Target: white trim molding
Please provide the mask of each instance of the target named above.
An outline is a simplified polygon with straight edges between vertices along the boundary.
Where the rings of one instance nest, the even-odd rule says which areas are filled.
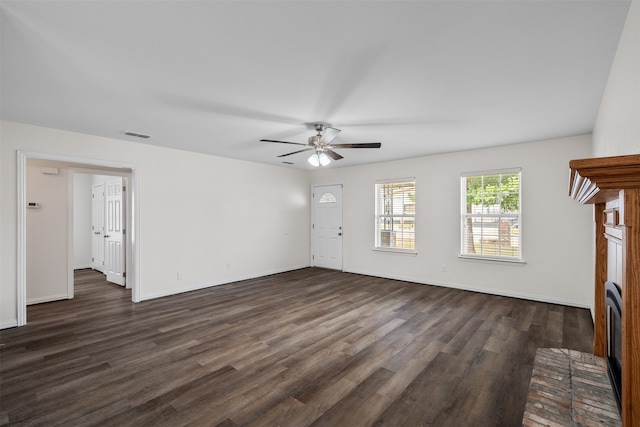
[[[40,298],[28,299],[26,303],[29,305],[44,303],[63,300],[70,299],[67,294],[61,294],[57,295],[52,295]]]
[[[343,270],[346,272],[370,276],[415,283],[425,285],[429,285],[463,290],[493,295],[515,298],[532,301],[582,308],[591,309],[592,305],[588,302],[568,299],[554,298],[541,295],[508,291],[490,288],[487,288],[464,284],[418,279],[410,277],[406,277],[395,275],[386,275],[374,274],[362,271],[350,269]]]

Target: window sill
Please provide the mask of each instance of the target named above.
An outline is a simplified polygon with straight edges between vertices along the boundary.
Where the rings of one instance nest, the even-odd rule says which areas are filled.
[[[377,252],[381,252],[393,254],[404,255],[413,255],[413,256],[417,255],[417,251],[413,250],[396,249],[392,248],[383,248],[375,247],[374,246],[373,251]]]
[[[506,264],[507,265],[523,266],[527,263],[522,259],[516,259],[496,258],[479,256],[459,255],[458,258],[463,261],[479,262],[496,263]]]

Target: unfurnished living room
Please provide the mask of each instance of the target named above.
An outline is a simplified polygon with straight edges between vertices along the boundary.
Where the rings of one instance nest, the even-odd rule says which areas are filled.
[[[640,426],[640,0],[300,1],[0,0],[0,425],[85,426]]]

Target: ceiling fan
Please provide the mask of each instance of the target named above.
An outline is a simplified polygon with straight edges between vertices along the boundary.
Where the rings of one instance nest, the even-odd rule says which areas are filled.
[[[309,137],[307,144],[302,143],[265,139],[259,140],[262,142],[269,142],[308,146],[308,148],[277,156],[278,157],[284,157],[303,152],[313,150],[315,151],[307,161],[314,166],[325,166],[329,164],[331,160],[339,160],[344,157],[337,153],[332,149],[352,148],[381,148],[381,142],[363,143],[331,144],[331,142],[342,130],[330,127],[322,123],[315,123],[314,127],[317,133],[316,135]]]

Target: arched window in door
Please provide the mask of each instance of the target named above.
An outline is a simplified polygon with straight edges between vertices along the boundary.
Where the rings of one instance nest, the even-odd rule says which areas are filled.
[[[322,195],[319,201],[319,203],[335,203],[338,201],[337,200],[334,194],[329,192],[327,192]]]

